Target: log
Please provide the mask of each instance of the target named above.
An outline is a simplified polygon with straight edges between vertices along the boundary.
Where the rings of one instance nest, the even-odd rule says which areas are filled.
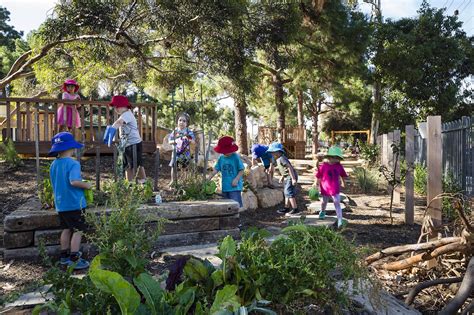
[[[405,304],[410,305],[412,304],[415,298],[418,294],[418,293],[427,288],[433,286],[441,284],[456,283],[460,282],[462,281],[462,277],[458,277],[454,278],[448,278],[431,280],[423,282],[418,284],[410,290],[408,295],[406,299],[405,300]]]
[[[397,246],[387,248],[380,251],[366,258],[365,260],[368,265],[382,258],[387,256],[396,254],[400,254],[411,251],[426,250],[431,250],[436,248],[440,246],[455,242],[459,242],[461,239],[461,237],[446,237],[448,238],[443,238],[439,240],[429,242],[420,244],[413,244]]]
[[[457,312],[462,306],[466,300],[472,292],[474,287],[474,257],[471,257],[470,261],[463,279],[461,283],[460,287],[455,296],[440,312],[439,315],[443,315],[456,314]]]
[[[446,245],[437,248],[430,253],[425,252],[408,258],[389,263],[383,264],[382,268],[389,271],[397,271],[401,270],[406,269],[419,262],[424,261],[430,260],[439,256],[454,252],[460,252],[466,250],[467,246],[458,242],[450,243]]]
[[[468,306],[464,309],[463,310],[461,314],[462,315],[469,315],[474,313],[474,299],[472,299],[472,300]]]

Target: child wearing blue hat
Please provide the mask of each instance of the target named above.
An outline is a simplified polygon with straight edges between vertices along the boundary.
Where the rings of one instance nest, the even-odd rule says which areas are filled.
[[[53,189],[55,205],[57,211],[63,228],[60,239],[60,246],[61,250],[60,263],[67,266],[74,265],[74,269],[84,269],[89,267],[89,262],[81,257],[80,249],[82,234],[88,227],[84,219],[83,212],[87,205],[84,190],[91,188],[91,184],[83,181],[81,175],[81,167],[78,161],[74,160],[72,157],[76,149],[82,148],[83,144],[76,142],[72,134],[68,132],[62,132],[55,135],[52,139],[52,147],[48,155],[57,157],[50,166],[50,176]]]
[[[274,188],[273,183],[274,165],[275,161],[271,153],[267,151],[269,147],[264,145],[258,144],[254,144],[251,149],[252,155],[252,165],[256,165],[259,159],[263,164],[267,178],[269,188]]]
[[[280,183],[284,182],[284,190],[285,202],[284,209],[276,211],[281,214],[291,215],[296,214],[300,212],[297,206],[296,197],[296,186],[298,178],[296,171],[285,154],[285,152],[282,144],[277,142],[273,142],[268,148],[267,152],[271,153],[274,159],[276,160],[277,166],[282,177],[280,179]]]

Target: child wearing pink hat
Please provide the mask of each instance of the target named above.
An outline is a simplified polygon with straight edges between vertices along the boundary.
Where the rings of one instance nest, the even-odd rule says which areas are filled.
[[[225,198],[234,200],[234,201],[238,202],[240,207],[243,207],[241,193],[243,189],[243,180],[244,166],[240,157],[236,152],[239,148],[235,143],[233,138],[229,136],[224,136],[218,140],[218,144],[214,149],[215,152],[222,154],[215,165],[214,169],[209,178],[210,181],[218,172],[221,172],[222,182],[221,180],[222,192]]]
[[[57,122],[60,127],[60,129],[69,131],[73,128],[81,128],[81,119],[76,105],[68,104],[60,104],[57,115]],[[62,97],[63,100],[79,100],[80,98],[79,94],[77,93],[79,89],[79,85],[76,81],[71,79],[67,79],[63,84],[62,88],[63,92]]]

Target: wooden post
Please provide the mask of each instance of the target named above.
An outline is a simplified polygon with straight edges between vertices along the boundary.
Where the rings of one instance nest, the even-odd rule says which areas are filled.
[[[36,173],[37,188],[39,192],[40,186],[40,170],[39,149],[39,118],[38,103],[36,103],[35,110],[35,121],[34,125],[35,141],[35,148],[36,168]]]
[[[96,179],[96,190],[100,191],[100,144],[98,141],[96,144],[96,159],[95,163]]]
[[[393,170],[394,162],[394,155],[392,150],[393,138],[393,132],[389,132],[387,135],[387,140],[386,151],[387,161],[386,159],[387,164],[386,166],[391,170]]]
[[[16,141],[22,141],[23,137],[22,136],[22,122],[21,124],[22,119],[21,108],[21,104],[20,102],[16,102],[16,115],[17,121],[16,123],[17,127],[16,134]],[[8,102],[7,103],[8,105]]]
[[[395,171],[394,169],[396,179],[399,181],[401,173],[400,170],[401,161],[400,148],[401,138],[400,129],[399,131],[398,129],[393,131],[393,143],[397,146],[399,150],[398,157],[398,161],[396,167]],[[401,190],[400,189],[400,185],[397,185],[395,188],[393,202],[395,204],[400,204],[400,194]],[[395,158],[395,153],[394,155],[392,150],[393,162],[394,164]]]
[[[405,223],[410,225],[414,224],[414,142],[415,130],[413,125],[408,125],[405,129],[406,134],[405,143],[405,158],[407,169],[405,180]]]
[[[8,139],[12,137],[11,130],[11,111],[10,102],[8,101],[6,101],[6,128],[7,126],[6,134],[6,138]],[[6,144],[6,139],[4,139],[3,140]]]
[[[154,191],[158,191],[158,181],[160,162],[160,155],[159,148],[157,148],[155,152],[155,161],[154,178]]]
[[[441,116],[428,116],[427,121],[427,204],[430,204],[430,201],[438,195],[442,193],[442,151]],[[441,225],[442,219],[441,200],[437,200],[431,203],[431,207],[428,209],[428,213],[431,217],[435,226]]]
[[[387,152],[387,146],[388,138],[387,140],[388,135],[387,134],[383,134],[382,136],[381,151],[381,163],[383,166],[387,166],[388,162],[387,164],[388,159]]]

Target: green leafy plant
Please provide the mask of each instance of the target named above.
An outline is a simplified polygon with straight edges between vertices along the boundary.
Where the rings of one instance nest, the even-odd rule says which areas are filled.
[[[443,186],[443,193],[451,193],[455,194],[458,193],[462,193],[462,188],[456,180],[452,172],[448,172],[447,174],[443,176],[442,184]],[[445,217],[450,221],[456,218],[457,212],[455,211],[452,198],[443,198],[442,203],[442,211]]]
[[[178,172],[178,178],[174,188],[176,193],[175,197],[179,200],[206,200],[210,198],[215,192],[215,182],[211,182],[203,179],[202,173],[200,173],[198,167],[194,164],[190,164],[185,171]]]
[[[416,193],[422,195],[426,195],[427,189],[427,170],[425,166],[421,164],[415,164],[414,171],[414,189]]]
[[[53,188],[50,179],[50,171],[51,163],[50,163],[45,166],[41,168],[42,178],[43,178],[40,186],[38,192],[38,196],[42,205],[43,208],[48,209],[54,209],[54,197]]]
[[[394,158],[393,163],[393,168],[389,168],[384,165],[380,166],[379,170],[388,183],[390,191],[390,205],[389,207],[391,224],[393,224],[393,203],[394,195],[396,187],[400,185],[402,181],[400,177],[401,177],[400,171],[398,172],[400,175],[399,177],[396,171],[400,169],[399,162],[400,150],[400,146],[394,143],[391,146]]]
[[[7,164],[9,169],[10,168],[15,168],[23,164],[23,163],[16,150],[15,147],[13,140],[10,137],[5,144],[5,142],[0,142],[0,159],[4,160]]]
[[[353,174],[359,187],[361,188],[364,193],[371,193],[375,192],[378,188],[379,177],[379,173],[375,170],[369,168],[369,169],[362,167],[355,167],[353,171]]]
[[[379,153],[379,149],[380,149],[378,145],[366,143],[361,143],[360,146],[360,156],[370,164],[372,165],[376,163],[378,158]]]

